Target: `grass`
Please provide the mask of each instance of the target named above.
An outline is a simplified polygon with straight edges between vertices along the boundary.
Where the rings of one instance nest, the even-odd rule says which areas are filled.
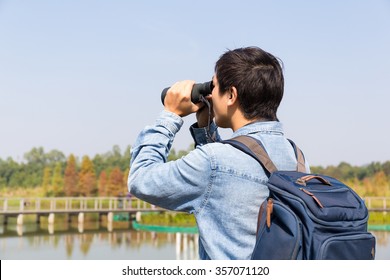
[[[175,213],[171,212],[169,213],[154,213],[142,214],[141,219],[141,223],[151,225],[173,226],[177,226],[190,227],[196,226],[196,222],[194,216],[189,214],[183,213]]]
[[[390,225],[390,212],[370,212],[369,217],[369,224],[372,225]]]

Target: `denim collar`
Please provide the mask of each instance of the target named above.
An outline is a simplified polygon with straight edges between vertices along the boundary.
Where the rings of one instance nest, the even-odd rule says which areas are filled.
[[[277,121],[257,121],[259,122],[254,122],[246,125],[242,127],[237,130],[232,134],[232,138],[235,137],[243,135],[260,133],[273,134],[277,134],[282,135],[284,134],[283,129],[283,124]]]

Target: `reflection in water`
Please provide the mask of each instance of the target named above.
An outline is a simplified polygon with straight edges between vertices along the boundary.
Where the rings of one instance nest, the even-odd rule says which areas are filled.
[[[78,231],[79,233],[83,233],[84,231],[84,223],[80,222],[78,224]]]
[[[16,227],[16,231],[19,236],[22,236],[23,234],[23,225],[19,224],[17,224]]]
[[[374,231],[372,232],[376,238],[376,243],[378,247],[378,245],[381,247],[390,247],[390,232],[388,231]],[[390,249],[389,252],[390,254]]]
[[[371,232],[376,238],[376,259],[379,260],[390,260],[390,231],[371,231]]]
[[[198,259],[198,235],[182,233],[162,233],[131,230],[130,222],[118,222],[108,223],[90,222],[80,223],[76,221],[72,223],[42,224],[32,224],[0,226],[0,259],[88,259],[92,260],[101,259],[178,259],[189,260]],[[390,231],[374,231],[377,243],[377,250],[376,259],[383,259],[390,260]]]
[[[22,226],[13,225],[8,225],[3,228],[0,237],[0,255],[2,259],[122,259],[198,259],[198,235],[181,233],[162,233],[138,231],[131,230],[129,222],[115,222],[102,225],[98,222],[88,223],[80,223],[49,224],[25,224]]]
[[[190,234],[188,234],[176,233],[176,259],[179,260],[193,260],[198,258],[198,235]]]

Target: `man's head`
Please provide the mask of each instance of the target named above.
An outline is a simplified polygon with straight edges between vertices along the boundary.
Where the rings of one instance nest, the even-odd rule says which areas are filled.
[[[222,55],[216,63],[214,82],[218,83],[218,91],[219,95],[225,95],[231,92],[236,92],[239,107],[246,120],[277,120],[276,112],[283,96],[284,86],[284,81],[281,64],[277,58],[257,47],[248,47],[228,51]]]

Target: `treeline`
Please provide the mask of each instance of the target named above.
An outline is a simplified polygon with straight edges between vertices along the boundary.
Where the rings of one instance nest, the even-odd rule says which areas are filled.
[[[127,194],[127,179],[129,171],[130,153],[130,145],[123,152],[118,146],[114,146],[111,151],[103,154],[98,154],[91,158],[87,156],[78,157],[72,154],[66,157],[61,151],[53,150],[46,153],[42,147],[34,148],[25,154],[23,162],[17,162],[11,158],[4,160],[0,158],[0,196],[8,196],[13,195],[13,190],[24,190],[39,189],[39,195],[46,196],[118,196]],[[332,176],[352,187],[362,196],[390,196],[390,161],[382,163],[376,162],[363,166],[353,166],[347,163],[343,162],[336,166],[311,166],[311,172]],[[175,151],[173,148],[167,160],[174,160],[187,154],[194,147],[190,146],[187,150]]]
[[[327,175],[338,179],[354,189],[360,196],[390,196],[390,160],[383,163],[377,162],[373,162],[370,164],[362,166],[353,166],[347,163],[343,162],[336,166],[331,166],[325,167],[317,166],[311,167],[312,173],[317,173]]]
[[[127,179],[129,171],[130,155],[130,145],[122,152],[119,146],[115,145],[110,152],[102,154],[98,154],[91,158],[86,155],[80,157],[70,154],[67,158],[61,151],[55,150],[45,152],[43,147],[34,148],[30,151],[24,154],[24,161],[18,162],[10,157],[5,160],[0,158],[0,196],[7,196],[14,195],[16,190],[25,195],[24,190],[39,189],[38,195],[45,196],[118,196],[127,194]],[[173,160],[186,154],[189,150],[176,152],[173,148],[170,154],[168,160]]]

